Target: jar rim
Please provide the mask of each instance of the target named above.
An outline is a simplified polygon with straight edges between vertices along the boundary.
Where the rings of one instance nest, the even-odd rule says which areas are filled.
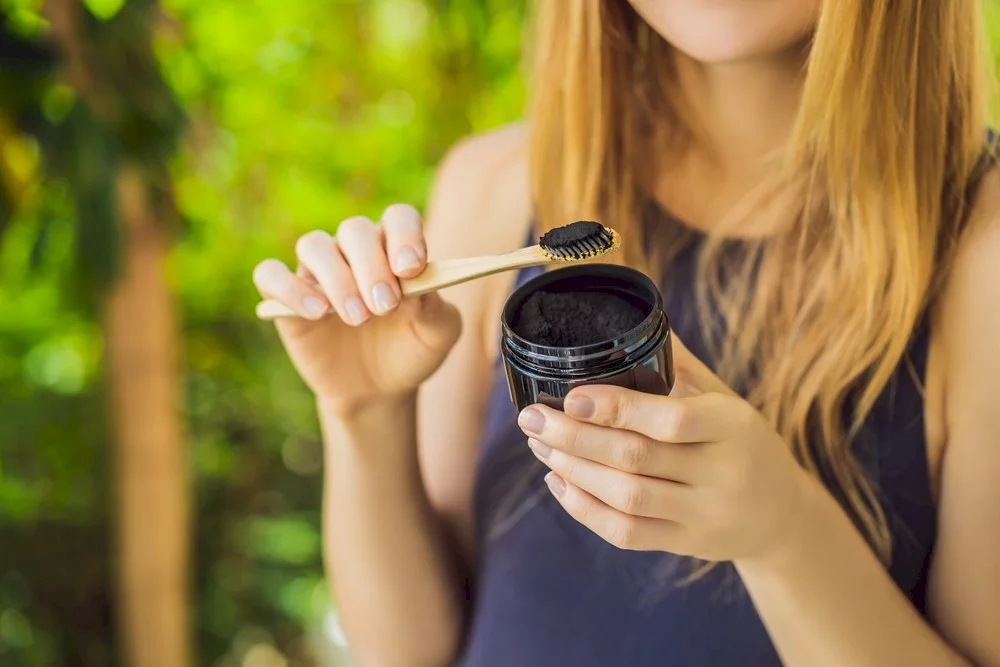
[[[644,274],[628,267],[608,264],[586,264],[557,269],[533,278],[515,290],[505,302],[501,316],[501,325],[504,342],[503,349],[535,368],[564,369],[570,365],[576,368],[591,362],[601,366],[618,356],[627,357],[657,336],[660,329],[669,331],[669,324],[662,307],[662,296],[654,283]],[[585,345],[560,347],[535,343],[516,333],[511,323],[519,309],[530,294],[553,285],[581,278],[594,280],[599,284],[587,286],[591,289],[625,292],[640,299],[649,309],[640,323],[614,338]]]

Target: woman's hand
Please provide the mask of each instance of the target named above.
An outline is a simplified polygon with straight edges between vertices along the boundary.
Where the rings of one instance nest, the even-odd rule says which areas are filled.
[[[540,405],[528,406],[518,418],[536,456],[553,471],[545,477],[550,489],[569,514],[616,547],[634,550],[660,550],[715,561],[746,559],[766,555],[785,541],[812,480],[794,459],[787,445],[754,408],[737,396],[675,339],[674,354],[678,380],[670,397],[646,394],[612,386],[590,385],[571,390],[564,403],[565,413]]]
[[[302,317],[277,320],[278,332],[300,375],[325,406],[336,411],[352,411],[373,401],[406,396],[437,369],[459,336],[461,324],[457,310],[435,294],[402,301],[399,279],[418,276],[426,267],[426,248],[419,214],[412,206],[396,204],[386,209],[379,225],[364,217],[347,218],[338,226],[336,237],[318,229],[301,237],[295,247],[299,267],[294,273],[276,258],[263,261],[254,270],[253,279],[262,296],[278,300]],[[325,315],[331,305],[337,314]]]

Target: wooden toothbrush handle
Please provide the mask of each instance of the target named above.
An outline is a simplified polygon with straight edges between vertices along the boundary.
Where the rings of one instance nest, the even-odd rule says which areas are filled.
[[[412,297],[436,291],[446,287],[500,272],[548,263],[552,261],[537,245],[498,255],[470,258],[442,260],[428,263],[424,271],[416,278],[400,280],[401,289],[404,297]],[[258,319],[267,320],[289,317],[298,317],[297,313],[283,304],[274,300],[268,299],[259,303],[256,308]]]
[[[255,313],[259,319],[267,321],[284,318],[294,318],[300,315],[277,300],[267,299],[258,303],[255,309]],[[333,313],[332,308],[327,314]]]
[[[446,287],[505,271],[543,264],[551,261],[538,247],[534,246],[498,255],[479,257],[442,260],[428,263],[423,272],[417,277],[410,279],[401,279],[400,284],[404,297],[416,296],[440,290]]]

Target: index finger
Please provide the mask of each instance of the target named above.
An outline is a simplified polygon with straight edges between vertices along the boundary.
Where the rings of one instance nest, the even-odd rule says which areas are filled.
[[[381,224],[385,237],[386,252],[392,270],[395,275],[402,278],[412,278],[421,273],[426,263],[427,254],[423,233],[421,216],[415,208],[407,204],[393,204],[384,210],[381,220]]]
[[[578,420],[609,427],[637,432],[659,442],[689,443],[721,441],[727,436],[726,403],[733,399],[725,395],[711,392],[683,398],[655,395],[608,385],[589,385],[571,390],[564,402],[564,413]]]

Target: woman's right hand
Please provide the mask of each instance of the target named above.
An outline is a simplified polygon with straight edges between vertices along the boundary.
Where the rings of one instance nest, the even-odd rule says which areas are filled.
[[[410,394],[438,368],[458,338],[462,324],[457,310],[435,294],[401,300],[399,279],[418,276],[426,267],[426,249],[419,212],[409,205],[395,204],[386,209],[379,224],[361,216],[346,219],[339,225],[335,237],[321,230],[306,233],[295,245],[299,268],[293,273],[283,262],[272,258],[259,263],[253,273],[254,282],[263,297],[278,300],[301,317],[278,319],[276,325],[287,352],[303,379],[325,406],[347,413],[373,402],[396,399]],[[325,314],[331,304],[336,314]]]

